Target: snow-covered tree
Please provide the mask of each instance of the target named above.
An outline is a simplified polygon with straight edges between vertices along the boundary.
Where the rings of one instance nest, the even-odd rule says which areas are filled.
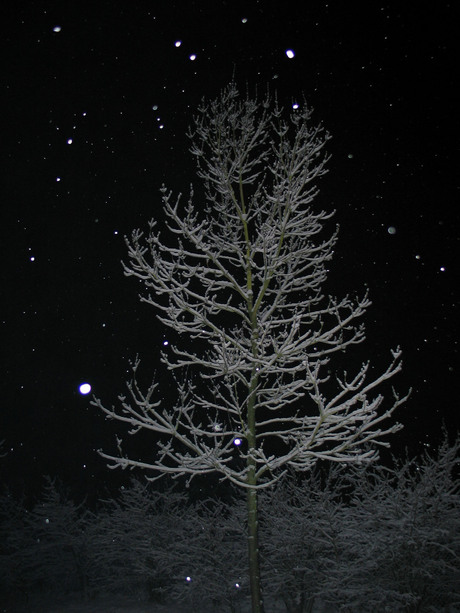
[[[62,487],[57,484],[55,479],[47,478],[40,501],[28,512],[20,503],[10,520],[4,516],[1,522],[2,530],[7,532],[3,542],[5,549],[2,564],[7,567],[11,587],[23,592],[46,591],[58,591],[62,593],[79,590],[86,598],[89,594],[90,560],[88,554],[88,529],[92,520],[92,515],[82,504],[78,505],[68,498]],[[2,499],[3,506],[10,500],[5,495]],[[11,499],[10,506],[15,503]]]
[[[327,602],[337,610],[352,612],[395,611],[403,613],[446,611],[460,605],[460,494],[458,477],[460,438],[450,445],[446,436],[437,452],[426,452],[421,458],[395,460],[391,468],[375,463],[363,467],[331,465],[328,471],[314,471],[305,479],[288,478],[260,496],[262,575],[266,592],[273,599],[277,597],[284,601],[287,613],[305,613],[311,611],[317,602]]]
[[[164,493],[156,491],[144,480],[132,479],[129,487],[123,487],[116,498],[105,501],[98,514],[98,523],[92,541],[92,551],[95,573],[98,578],[98,587],[102,592],[128,594],[132,596],[146,598],[151,601],[161,601],[166,594],[170,594],[173,584],[176,543],[184,538],[183,519],[187,508],[185,495],[170,491]]]
[[[335,464],[331,464],[320,471],[315,468],[310,474],[300,480],[292,475],[278,483],[270,490],[262,492],[260,496],[260,517],[262,576],[266,594],[273,600],[278,599],[284,602],[287,613],[310,613],[323,595],[329,572],[340,555],[338,548],[341,527],[340,520],[344,503],[344,491],[350,487],[344,476],[344,468]]]
[[[244,555],[246,526],[245,517],[245,506],[242,501],[234,500],[230,505],[227,500],[205,499],[197,502],[190,506],[182,520],[182,538],[176,541],[171,557],[176,580],[170,593],[175,599],[186,602],[195,607],[236,613],[249,596],[247,565]]]
[[[399,461],[390,469],[376,464],[372,467],[354,471],[351,478],[353,497],[350,504],[343,508],[337,522],[339,529],[340,554],[328,573],[327,589],[329,599],[339,605],[343,611],[403,611],[407,613],[434,612],[460,606],[460,488],[458,476],[460,437],[450,446],[447,435],[436,454],[426,452],[420,459]]]
[[[0,593],[4,598],[9,597],[16,599],[21,598],[27,599],[28,591],[28,582],[21,554],[28,544],[27,537],[24,532],[25,520],[27,513],[23,498],[17,499],[6,489],[0,496]]]
[[[273,485],[289,468],[308,472],[320,458],[341,462],[365,461],[374,457],[385,436],[398,430],[401,425],[386,421],[406,398],[394,397],[387,405],[377,388],[401,370],[400,349],[394,350],[388,368],[372,379],[367,362],[357,369],[330,377],[332,357],[365,340],[363,324],[358,322],[370,304],[368,296],[339,298],[325,295],[323,289],[339,229],[326,236],[324,225],[334,214],[315,206],[316,180],[325,174],[328,156],[323,151],[329,137],[321,125],[311,124],[311,110],[305,105],[286,116],[275,100],[242,99],[233,83],[213,102],[202,102],[189,135],[203,188],[197,199],[192,190],[186,205],[163,186],[162,193],[167,238],[160,233],[158,220],[152,220],[147,235],[136,229],[127,240],[130,262],[125,265],[125,274],[139,278],[147,291],[140,299],[155,308],[159,321],[178,334],[178,341],[163,353],[163,364],[174,375],[179,398],[173,407],[163,401],[158,379],[145,389],[137,382],[138,360],[133,364],[133,378],[128,384],[128,396],[120,396],[120,406],[106,407],[98,398],[93,401],[107,416],[128,424],[131,435],[141,431],[153,434],[157,453],[139,460],[122,451],[122,439],[118,439],[119,454],[102,453],[112,467],[140,467],[149,470],[152,477],[166,475],[192,477],[215,472],[247,491],[249,562],[253,613],[263,612],[259,574],[257,520],[257,490]]]

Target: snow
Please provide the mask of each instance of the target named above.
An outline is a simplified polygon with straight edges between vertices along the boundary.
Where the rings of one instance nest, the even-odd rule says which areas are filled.
[[[29,600],[25,598],[22,603],[5,603],[0,599],[0,612],[5,613],[123,613],[196,613],[196,607],[192,608],[178,603],[161,604],[149,602],[141,602],[120,598],[99,598],[82,603],[81,597],[76,596],[75,598],[70,597],[57,599],[51,599],[43,597]],[[285,613],[285,606],[281,603],[265,603],[266,613]],[[319,602],[313,608],[312,613],[333,613],[337,610]],[[250,604],[240,609],[236,608],[236,613],[250,613]],[[217,613],[213,610],[200,608],[200,613]],[[223,613],[229,609],[222,608]]]
[[[105,598],[95,599],[84,603],[78,596],[74,598],[69,598],[51,599],[43,597],[34,599],[30,601],[24,599],[24,603],[9,603],[5,606],[1,601],[1,611],[7,613],[117,613],[188,613],[190,609],[188,610],[180,605],[172,603],[167,605],[145,602],[138,602],[128,599],[118,598]]]

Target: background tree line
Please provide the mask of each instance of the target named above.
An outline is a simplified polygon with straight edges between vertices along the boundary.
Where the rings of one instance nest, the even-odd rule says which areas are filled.
[[[287,613],[303,613],[314,610],[319,603],[328,603],[341,611],[418,611],[452,611],[460,605],[460,502],[458,476],[460,438],[450,445],[446,437],[436,454],[426,452],[419,460],[394,460],[391,469],[375,462],[370,465],[320,465],[306,478],[291,474],[272,489],[260,493],[261,570],[267,608],[276,602],[283,603]],[[249,604],[246,549],[246,515],[244,501],[235,494],[231,502],[219,498],[193,500],[185,493],[171,489],[161,492],[145,479],[133,479],[130,486],[121,489],[117,498],[100,501],[97,510],[73,502],[55,480],[48,478],[39,501],[31,508],[5,491],[0,498],[0,580],[3,597],[31,598],[36,594],[57,594],[79,592],[86,599],[105,594],[124,594],[136,599],[164,602],[181,602],[193,609],[238,612]]]

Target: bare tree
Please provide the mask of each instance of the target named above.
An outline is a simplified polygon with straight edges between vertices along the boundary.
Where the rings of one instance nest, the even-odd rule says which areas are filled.
[[[141,431],[154,433],[159,454],[144,461],[125,456],[118,439],[119,456],[100,453],[115,467],[135,466],[148,469],[156,475],[193,476],[216,472],[247,491],[249,560],[253,613],[263,612],[259,575],[257,527],[257,490],[274,484],[289,468],[307,472],[320,458],[341,462],[370,460],[377,452],[376,445],[364,451],[364,443],[385,444],[381,438],[400,429],[400,424],[382,425],[406,398],[395,397],[387,408],[382,408],[383,396],[373,391],[401,370],[400,349],[393,350],[391,363],[383,373],[370,381],[367,362],[353,376],[345,373],[332,379],[327,371],[333,355],[365,340],[364,326],[355,324],[370,304],[368,297],[327,297],[322,293],[339,228],[325,238],[323,226],[333,215],[312,205],[318,190],[314,182],[326,173],[327,156],[323,151],[329,136],[321,125],[313,126],[308,106],[293,111],[287,120],[275,99],[242,99],[233,83],[213,103],[203,102],[189,134],[204,190],[196,206],[192,188],[187,205],[163,186],[162,195],[168,239],[164,240],[154,219],[146,236],[137,229],[127,241],[130,262],[123,267],[127,276],[136,276],[147,288],[141,300],[155,307],[159,321],[179,334],[178,343],[162,355],[163,364],[174,374],[178,390],[177,404],[168,408],[161,399],[156,379],[145,392],[135,379],[140,361],[133,363],[133,379],[128,383],[129,397],[120,397],[121,407],[106,408],[98,398],[92,402],[110,417],[129,424],[131,434]]]

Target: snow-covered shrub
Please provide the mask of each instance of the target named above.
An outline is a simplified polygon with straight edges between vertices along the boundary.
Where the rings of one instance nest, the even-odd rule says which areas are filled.
[[[93,539],[93,560],[101,591],[129,594],[141,599],[160,600],[170,591],[174,572],[172,568],[173,552],[182,527],[181,517],[185,514],[187,496],[170,491],[164,493],[157,491],[145,480],[133,479],[129,487],[122,488],[119,496],[115,499],[106,501],[98,516],[98,527]]]
[[[387,469],[378,465],[353,473],[354,495],[350,505],[343,508],[339,522],[342,555],[334,569],[329,581],[331,596],[346,611],[396,611],[417,612],[440,611],[444,607],[459,605],[460,599],[460,507],[459,484],[455,474],[460,446],[460,438],[450,447],[446,436],[436,455],[426,454],[419,460],[396,461],[393,469]]]
[[[294,474],[271,490],[263,493],[260,497],[261,534],[262,552],[262,570],[266,596],[271,600],[278,599],[283,600],[287,613],[305,613],[313,610],[313,606],[323,592],[322,586],[338,556],[338,535],[340,528],[339,516],[343,505],[341,498],[345,485],[340,468],[335,463],[326,471],[315,470],[306,478],[300,479]]]
[[[249,594],[247,556],[247,540],[245,520],[245,507],[243,501],[234,501],[231,505],[215,499],[208,499],[196,503],[188,509],[186,516],[182,517],[182,536],[175,545],[172,556],[176,581],[171,593],[174,598],[192,605],[210,606],[212,610],[237,612]]]
[[[87,551],[87,539],[86,530],[91,521],[91,514],[80,505],[78,506],[69,499],[55,480],[47,477],[41,499],[28,513],[21,504],[17,504],[6,496],[2,497],[2,532],[5,536],[2,540],[2,568],[7,568],[5,580],[22,591],[31,592],[39,590],[64,592],[80,590],[87,596],[89,587],[90,564]],[[10,518],[5,515],[11,513]]]
[[[0,497],[0,591],[3,596],[8,595],[16,596],[20,593],[26,597],[28,590],[27,579],[21,553],[26,547],[27,540],[24,531],[26,510],[22,499],[17,499],[8,491],[4,491]]]
[[[417,613],[439,611],[445,607],[458,606],[460,601],[460,505],[459,486],[455,472],[458,465],[459,439],[451,447],[446,438],[435,455],[426,454],[418,460],[394,461],[394,468],[387,468],[379,464],[342,467],[332,463],[329,471],[314,471],[307,480],[292,476],[260,496],[262,570],[266,599],[282,599],[288,613],[304,613],[314,610],[319,602],[328,603],[341,611],[367,613],[378,611]]]
[[[284,602],[287,613],[308,613],[327,603],[338,611],[366,613],[385,612],[430,613],[460,606],[460,493],[457,473],[460,438],[451,446],[446,438],[435,455],[427,453],[420,459],[396,461],[391,469],[375,463],[364,467],[331,465],[328,470],[315,470],[306,478],[292,475],[259,495],[262,572],[267,603]],[[97,588],[102,593],[120,594],[153,600],[178,601],[191,608],[238,612],[248,603],[248,583],[246,517],[243,501],[202,500],[191,504],[185,494],[158,491],[146,481],[135,480],[114,499],[103,502],[96,515],[70,501],[49,478],[41,499],[31,511],[6,492],[0,498],[0,590],[8,596],[40,591],[59,592],[80,590],[87,595]]]

